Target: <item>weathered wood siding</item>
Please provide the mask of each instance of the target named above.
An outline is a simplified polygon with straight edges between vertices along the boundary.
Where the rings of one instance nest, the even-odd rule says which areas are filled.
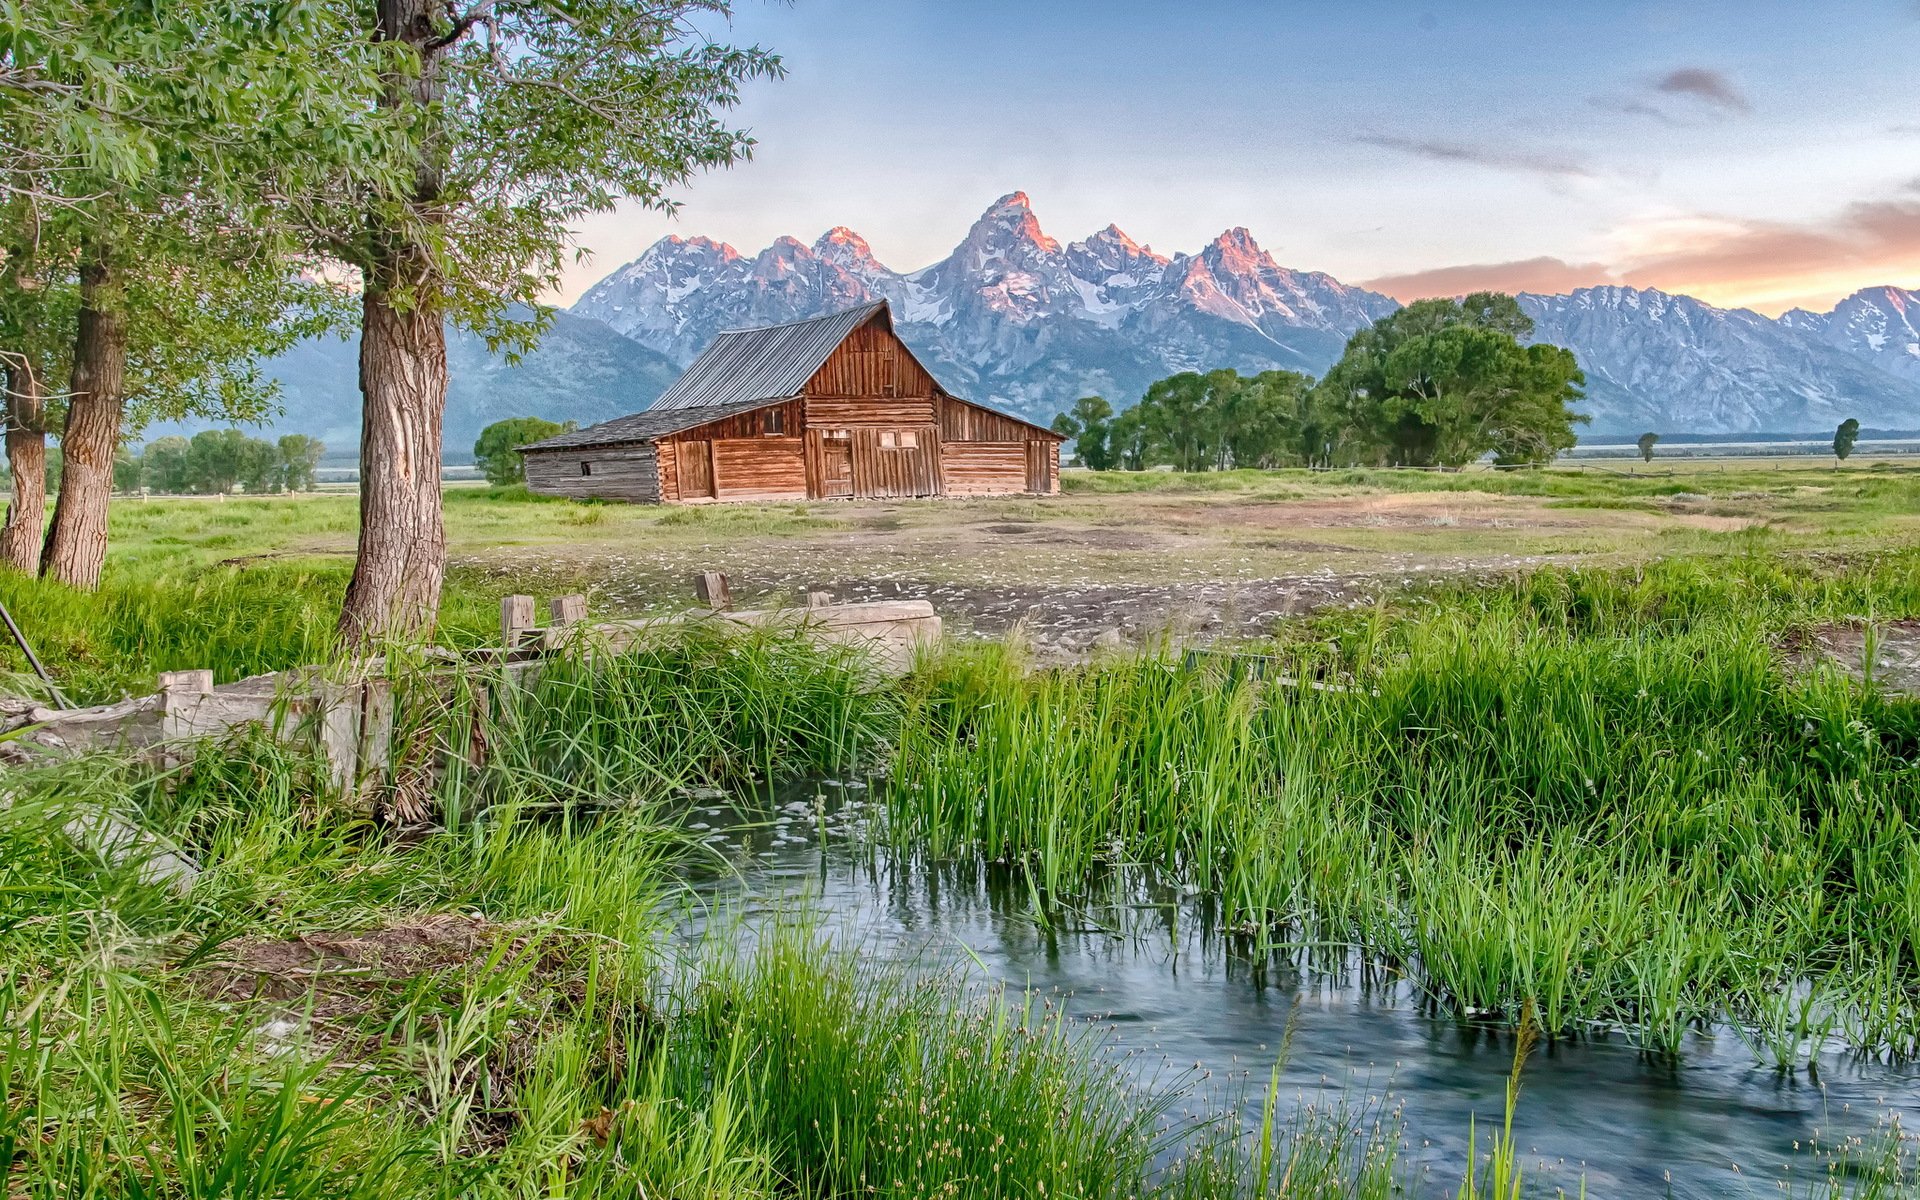
[[[1039,435],[1034,427],[999,413],[943,394],[939,398],[939,415],[942,437],[949,442],[1005,442],[1022,443]]]
[[[1026,442],[960,442],[948,441],[943,443],[941,470],[947,495],[972,496],[1017,493],[1027,490],[1028,463]]]
[[[1050,494],[1056,490],[1057,470],[1057,443],[1036,439],[1025,442],[1025,459],[1026,491],[1037,494]]]
[[[853,494],[858,497],[879,498],[905,498],[937,495],[941,493],[939,444],[935,428],[931,424],[908,430],[896,429],[854,428],[850,430]],[[912,435],[916,444],[912,447],[882,445],[884,435],[893,434],[897,443],[903,433]]]
[[[933,397],[937,384],[878,316],[850,333],[808,382],[803,393],[811,397],[853,397],[865,399],[904,397]]]
[[[808,495],[802,437],[761,437],[712,441],[713,495],[717,500],[805,499]]]
[[[597,497],[642,502],[657,502],[662,498],[656,450],[651,442],[631,445],[586,447],[527,453],[523,456],[527,486],[534,492],[578,498]]]
[[[839,428],[931,428],[935,426],[934,400],[931,396],[901,399],[873,399],[826,397],[809,397],[806,402],[806,424],[808,428],[828,429]]]
[[[800,401],[794,400],[732,415],[669,435],[661,440],[661,491],[663,498],[674,501],[806,498],[808,494],[800,437],[805,410]]]

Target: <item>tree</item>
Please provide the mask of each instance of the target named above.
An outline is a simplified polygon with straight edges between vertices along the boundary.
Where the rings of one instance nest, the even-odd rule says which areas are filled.
[[[1646,432],[1640,436],[1637,443],[1638,449],[1644,461],[1650,463],[1654,455],[1654,449],[1660,439],[1659,434],[1652,432]]]
[[[260,439],[245,437],[240,445],[238,457],[238,476],[240,485],[247,494],[277,494],[286,488],[286,473],[284,463],[276,444]]]
[[[257,456],[250,454],[247,443],[253,440],[237,429],[201,431],[190,439],[186,456],[186,473],[188,490],[208,494],[230,493],[245,477],[250,460],[257,461]]]
[[[279,438],[277,445],[285,487],[290,491],[314,491],[317,486],[317,467],[325,451],[324,442],[305,434],[288,434]]]
[[[577,422],[561,424],[535,417],[516,417],[493,423],[483,429],[473,448],[476,463],[491,483],[500,486],[524,482],[524,463],[515,449],[577,428]]]
[[[162,493],[175,494],[187,492],[190,488],[188,461],[191,446],[187,439],[176,435],[157,439],[147,444],[141,455],[143,481],[145,486]]]
[[[339,292],[298,269],[286,217],[304,208],[317,183],[350,162],[368,178],[380,174],[366,101],[376,77],[375,57],[326,34],[336,26],[324,5],[264,6],[252,0],[171,0],[165,4],[126,4],[113,0],[68,0],[64,5],[0,9],[0,39],[11,86],[0,88],[0,141],[18,144],[5,184],[33,226],[38,292],[0,282],[0,310],[71,296],[70,347],[60,438],[65,477],[38,562],[43,575],[75,586],[95,587],[105,560],[107,504],[117,449],[126,430],[155,415],[255,416],[272,392],[248,364],[308,333],[303,297]],[[28,223],[16,213],[5,215],[10,231]],[[8,559],[24,566],[24,552],[9,544]],[[17,449],[30,457],[31,426]]]
[[[1053,431],[1073,440],[1076,457],[1083,466],[1093,470],[1109,470],[1116,464],[1111,446],[1113,409],[1103,397],[1091,395],[1078,399],[1071,410],[1057,415],[1051,427]]]
[[[343,608],[340,628],[350,644],[429,629],[438,611],[445,555],[440,468],[448,319],[513,348],[528,345],[539,329],[504,318],[511,302],[534,304],[557,282],[580,218],[608,210],[621,195],[644,206],[671,208],[666,192],[700,169],[728,165],[749,155],[753,140],[715,115],[736,105],[743,81],[779,74],[778,60],[763,49],[730,47],[700,35],[695,20],[729,15],[728,0],[511,0],[385,0],[362,6],[336,1],[329,10],[344,13],[386,66],[373,108],[406,172],[396,187],[344,174],[328,203],[313,210],[315,245],[358,271],[361,283],[361,503],[357,561]]]
[[[1342,358],[1315,390],[1316,422],[1336,428],[1343,453],[1351,460],[1410,466],[1459,466],[1488,453],[1507,464],[1544,462],[1575,443],[1571,424],[1588,419],[1568,407],[1581,398],[1584,378],[1572,354],[1560,347],[1521,343],[1533,324],[1510,296],[1478,292],[1461,300],[1420,300],[1352,335]]]
[[[1832,448],[1837,460],[1844,462],[1850,455],[1859,436],[1860,424],[1857,419],[1848,418],[1839,425],[1833,439]]]
[[[143,485],[144,479],[143,464],[141,458],[123,449],[116,454],[114,465],[114,490],[123,494],[137,493]]]
[[[1221,418],[1221,432],[1230,465],[1237,468],[1274,468],[1303,460],[1301,434],[1307,401],[1315,381],[1308,375],[1284,370],[1270,370],[1239,382],[1237,386],[1224,391]]]

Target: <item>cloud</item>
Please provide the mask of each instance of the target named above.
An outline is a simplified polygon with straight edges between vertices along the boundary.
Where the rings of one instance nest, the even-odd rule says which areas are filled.
[[[1479,146],[1433,139],[1419,139],[1393,135],[1366,135],[1355,139],[1361,143],[1394,150],[1433,161],[1456,163],[1560,177],[1591,178],[1594,173],[1587,165],[1575,159],[1516,148]]]
[[[1747,115],[1752,112],[1751,102],[1726,74],[1704,67],[1684,65],[1650,80],[1624,95],[1605,95],[1593,97],[1589,102],[1597,107],[1627,114],[1652,118],[1670,126],[1695,125],[1703,114],[1724,117]]]
[[[1794,304],[1824,303],[1864,286],[1913,280],[1920,275],[1920,196],[1912,185],[1890,197],[1854,202],[1823,222],[1797,223],[1710,219],[1668,220],[1627,231],[1617,271],[1629,285],[1684,292],[1718,303],[1745,305],[1772,312]]]
[[[1689,98],[1726,113],[1746,114],[1753,110],[1750,101],[1725,74],[1704,67],[1690,66],[1674,69],[1656,80],[1652,86],[1659,93]]]
[[[1556,257],[1545,256],[1508,262],[1459,265],[1377,278],[1363,282],[1363,286],[1405,302],[1424,297],[1461,295],[1480,290],[1556,293],[1587,286],[1618,282],[1611,271],[1601,263],[1572,263]]]
[[[1644,221],[1615,231],[1616,251],[1603,261],[1570,261],[1555,257],[1450,266],[1371,279],[1363,285],[1404,301],[1427,296],[1455,296],[1477,290],[1564,292],[1589,285],[1616,284],[1687,294],[1716,305],[1749,307],[1774,314],[1794,306],[1824,308],[1865,286],[1920,284],[1920,178],[1881,196],[1852,203],[1820,221],[1790,223],[1696,215]]]

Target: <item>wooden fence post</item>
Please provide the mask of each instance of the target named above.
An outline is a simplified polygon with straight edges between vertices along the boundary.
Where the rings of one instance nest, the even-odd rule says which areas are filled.
[[[536,627],[535,604],[532,596],[515,594],[502,597],[501,609],[502,644],[508,651],[519,648],[525,634]]]
[[[552,597],[549,602],[550,625],[554,627],[563,627],[583,623],[587,617],[587,603],[584,595],[572,594]]]
[[[196,732],[193,717],[203,698],[213,692],[213,671],[205,669],[164,672],[158,676],[158,688],[161,698],[161,741],[168,742],[185,740]]]
[[[732,609],[733,603],[728,576],[724,573],[715,571],[698,572],[694,577],[696,595],[700,602],[709,608],[717,610]]]

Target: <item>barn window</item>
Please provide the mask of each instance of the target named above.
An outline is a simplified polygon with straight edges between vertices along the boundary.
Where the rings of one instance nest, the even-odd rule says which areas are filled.
[[[785,433],[784,409],[769,409],[763,415],[763,433],[767,435],[779,435]]]
[[[822,432],[823,438],[830,440],[849,440],[850,436],[849,430],[845,429],[829,429]]]
[[[917,432],[906,430],[882,430],[879,435],[879,447],[887,449],[910,449],[917,448]]]
[[[580,464],[580,475],[584,477],[592,474],[591,468],[592,464],[588,461],[582,461]]]
[[[882,448],[892,449],[898,447],[898,436],[896,431],[890,430],[880,431],[878,444]]]

